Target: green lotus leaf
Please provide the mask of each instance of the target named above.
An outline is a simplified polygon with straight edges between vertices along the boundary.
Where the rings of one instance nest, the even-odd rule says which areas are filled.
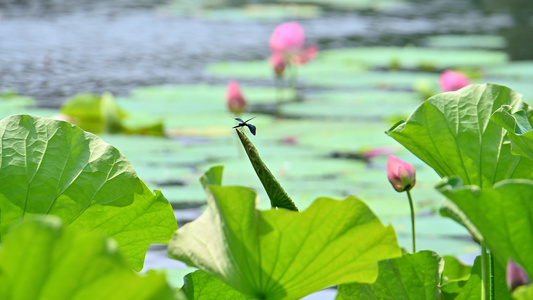
[[[429,47],[442,48],[476,48],[499,49],[504,49],[507,45],[506,39],[502,36],[492,35],[472,35],[441,35],[431,36],[427,38],[425,42]]]
[[[443,267],[443,260],[437,253],[430,251],[421,251],[414,254],[403,254],[402,257],[379,262],[379,275],[377,280],[373,283],[351,283],[339,285],[337,299],[438,299],[440,279]]]
[[[159,136],[164,135],[162,122],[154,117],[148,115],[138,114],[131,115],[119,107],[113,96],[109,93],[105,93],[101,96],[90,94],[79,94],[72,97],[65,102],[61,108],[61,113],[67,116],[71,121],[85,130],[95,133],[116,133],[139,134],[147,134]]]
[[[115,148],[104,142],[98,137],[66,122],[25,115],[17,115],[0,120],[1,141],[0,152],[1,165],[0,180],[0,242],[11,224],[30,215],[48,214],[60,217],[65,224],[85,231],[98,230],[117,240],[122,252],[131,262],[134,269],[141,270],[148,246],[153,243],[167,243],[177,227],[172,208],[164,196],[157,190],[154,195],[138,177],[130,162]]]
[[[467,266],[454,256],[450,256],[446,255],[448,256],[443,256],[445,267],[443,271],[442,278],[442,282],[454,281],[458,281],[466,279],[470,276],[472,270],[472,266]]]
[[[524,110],[520,110],[513,112],[511,111],[511,107],[503,106],[494,113],[492,120],[504,127],[508,132],[508,137],[512,144],[512,152],[519,155],[522,155],[530,159],[533,159],[533,128],[528,117],[530,108],[526,107]]]
[[[154,272],[140,275],[132,271],[128,263],[118,250],[115,241],[105,238],[98,232],[79,231],[71,227],[63,226],[59,218],[55,217],[32,216],[17,224],[13,225],[4,237],[0,251],[0,299],[53,299],[57,300],[96,299],[175,299],[173,290],[168,284],[163,274]]]
[[[261,211],[255,208],[256,193],[248,188],[207,184],[205,189],[208,193],[208,209],[194,221],[185,225],[176,232],[169,246],[169,256],[201,269],[207,273],[218,278],[248,297],[259,299],[297,299],[332,285],[348,282],[373,282],[377,277],[377,262],[381,260],[401,256],[394,231],[391,226],[384,227],[366,205],[355,197],[349,197],[342,201],[326,198],[319,198],[306,210],[301,213],[284,209]]]
[[[475,260],[471,270],[470,274],[466,280],[457,280],[444,284],[441,288],[444,300],[476,300],[480,299],[481,295],[481,261],[479,255]],[[448,264],[448,260],[445,263],[445,273],[447,272]],[[453,263],[454,266],[457,263]]]
[[[244,300],[249,298],[246,297],[238,291],[228,285],[218,278],[200,270],[187,274],[184,278],[184,285],[181,289],[190,300],[209,300],[213,299],[226,300]]]
[[[376,10],[389,9],[397,7],[401,5],[405,1],[401,0],[384,0],[380,1],[364,0],[278,0],[284,2],[294,3],[295,2],[314,3],[331,6],[331,7],[345,9],[370,10]]]
[[[529,254],[533,253],[533,206],[530,201],[533,197],[533,181],[526,179],[512,179],[499,182],[492,187],[464,186],[457,180],[445,180],[436,188],[445,196],[458,206],[482,235],[485,242],[498,263],[502,266],[506,266],[508,259],[511,258],[523,267],[529,274],[533,274],[533,257]]]
[[[474,84],[457,91],[438,94],[419,106],[406,122],[401,122],[392,127],[387,133],[435,170],[439,176],[458,176],[465,185],[490,186],[499,181],[509,178],[531,178],[531,170],[533,170],[533,161],[528,159],[512,155],[509,144],[505,142],[505,131],[496,123],[490,121],[491,114],[504,105],[512,106],[514,111],[524,106],[520,95],[507,87],[491,84],[480,85]]]

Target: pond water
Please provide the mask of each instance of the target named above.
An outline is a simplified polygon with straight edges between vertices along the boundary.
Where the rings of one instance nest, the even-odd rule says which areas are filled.
[[[168,1],[162,0],[113,1],[1,0],[0,8],[0,89],[15,89],[18,93],[35,97],[39,106],[56,107],[73,94],[83,92],[126,94],[135,87],[164,84],[193,83],[217,83],[221,80],[204,73],[204,65],[218,61],[262,59],[268,56],[267,42],[273,28],[284,19],[259,20],[241,19],[217,20],[176,15],[168,9]],[[533,57],[533,45],[530,41],[533,31],[530,18],[533,7],[530,1],[462,0],[442,0],[426,1],[407,1],[393,9],[356,11],[326,7],[320,16],[298,20],[306,30],[308,38],[324,49],[354,46],[392,45],[396,46],[419,45],[425,37],[436,34],[499,34],[507,39],[507,50],[513,59],[529,59]],[[230,5],[269,1],[230,1]]]

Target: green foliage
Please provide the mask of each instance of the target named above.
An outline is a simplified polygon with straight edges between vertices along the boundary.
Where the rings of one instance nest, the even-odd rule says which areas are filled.
[[[24,115],[17,115],[0,120],[1,141],[0,156],[2,163],[0,175],[0,241],[4,240],[4,235],[11,224],[31,215],[46,214],[58,216],[65,224],[83,231],[97,230],[117,240],[122,252],[136,270],[141,270],[148,246],[153,243],[167,243],[177,227],[172,209],[163,195],[157,190],[154,195],[138,177],[129,161],[115,148],[104,142],[96,136],[66,122]]]
[[[256,173],[264,187],[270,199],[271,205],[274,208],[284,208],[289,210],[298,211],[298,209],[294,203],[261,159],[257,150],[251,141],[240,130],[236,129],[238,136]]]
[[[464,280],[455,280],[445,284],[441,288],[443,295],[443,300],[476,300],[480,299],[481,293],[481,266],[480,257],[478,256],[474,262],[469,277]],[[448,259],[445,264],[445,269],[444,274],[452,270],[457,270],[455,266],[456,262],[452,263],[453,266],[448,270]]]
[[[507,265],[507,261],[510,257],[523,267],[529,274],[533,274],[533,257],[529,254],[533,253],[533,207],[530,202],[533,197],[533,181],[524,179],[514,179],[500,182],[493,187],[463,186],[457,181],[446,181],[438,186],[439,191],[459,207],[482,235],[485,242],[498,263],[503,266]]]
[[[439,94],[429,99],[417,108],[407,121],[395,125],[387,133],[416,155],[436,171],[441,177],[450,176],[460,177],[464,184],[472,184],[480,186],[490,186],[499,181],[509,178],[529,178],[533,169],[533,161],[512,155],[509,144],[504,139],[506,133],[498,124],[490,121],[492,114],[503,105],[511,106],[513,110],[520,110],[523,106],[520,95],[506,87],[492,84],[471,85],[458,91]]]
[[[111,94],[106,93],[101,96],[90,94],[79,94],[72,97],[65,102],[61,108],[61,113],[65,115],[75,124],[88,131],[95,133],[115,133],[138,134],[146,134],[160,136],[164,136],[163,126],[162,122],[153,118],[148,119],[138,116],[132,120],[130,115],[119,107]]]
[[[405,253],[402,257],[379,262],[379,274],[377,280],[373,283],[355,283],[341,284],[339,287],[339,292],[336,299],[438,299],[439,291],[439,286],[443,265],[443,260],[437,253],[430,251],[421,251],[414,254]]]
[[[533,159],[533,128],[530,120],[531,108],[529,107],[513,112],[510,106],[503,106],[494,113],[492,117],[492,120],[500,125],[508,131],[508,137],[512,145],[512,151],[514,154],[521,155],[530,159]]]
[[[173,289],[169,287],[163,275],[153,272],[142,275],[137,274],[130,269],[129,264],[122,256],[113,240],[104,238],[100,233],[95,231],[89,232],[77,230],[71,227],[63,226],[59,218],[53,217],[33,216],[20,223],[13,225],[4,237],[0,251],[0,298],[8,300],[39,299],[71,300],[82,299],[175,299]]]
[[[445,268],[442,275],[442,282],[456,281],[466,279],[471,275],[472,267],[464,264],[460,261],[454,256],[443,256],[444,261],[445,265]]]
[[[340,201],[329,198],[318,198],[308,209],[301,213],[282,209],[278,210],[258,211],[255,207],[256,195],[252,190],[241,187],[213,185],[208,183],[213,179],[204,179],[208,196],[208,208],[200,217],[184,226],[176,232],[169,246],[169,256],[199,268],[209,274],[217,277],[246,296],[258,299],[296,299],[335,284],[357,281],[362,282],[373,282],[377,277],[377,261],[399,256],[400,252],[392,226],[384,227],[364,203],[352,196]],[[217,173],[218,169],[209,171],[205,178],[213,178],[210,173]]]
[[[210,275],[200,270],[198,270],[189,274],[184,277],[184,285],[181,289],[189,300],[209,300],[213,299],[222,300],[243,300],[248,298],[228,285],[218,278]]]

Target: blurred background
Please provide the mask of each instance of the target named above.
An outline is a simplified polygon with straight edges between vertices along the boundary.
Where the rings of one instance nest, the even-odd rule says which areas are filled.
[[[0,117],[21,113],[65,119],[99,135],[122,152],[130,160],[142,179],[153,189],[160,189],[173,205],[180,226],[196,218],[202,211],[206,199],[198,179],[211,165],[225,165],[224,183],[248,186],[257,189],[260,208],[269,208],[269,202],[231,127],[237,125],[235,112],[227,109],[227,83],[236,80],[247,105],[240,117],[247,119],[255,116],[256,136],[248,135],[269,167],[302,211],[318,196],[345,197],[353,194],[365,201],[382,220],[395,226],[401,246],[410,247],[409,208],[404,195],[397,194],[386,180],[386,154],[393,154],[414,165],[418,175],[417,185],[412,192],[416,204],[418,247],[456,256],[468,262],[480,251],[462,227],[438,214],[441,197],[432,187],[440,180],[435,173],[384,133],[398,120],[404,120],[427,98],[442,91],[441,74],[450,69],[462,73],[468,82],[504,84],[523,94],[526,101],[533,97],[533,2],[524,0],[282,0],[275,1],[208,0],[92,0],[0,0]],[[269,63],[271,34],[280,23],[299,22],[305,33],[306,45],[316,47],[319,52],[304,64],[287,67],[283,76],[276,76]],[[162,268],[168,271],[172,285],[181,286],[181,277],[192,269],[167,258],[164,245],[153,245],[148,254],[145,269]]]

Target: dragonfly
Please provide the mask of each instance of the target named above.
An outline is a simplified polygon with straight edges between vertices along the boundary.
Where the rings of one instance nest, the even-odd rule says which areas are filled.
[[[256,126],[255,126],[251,124],[247,123],[248,122],[255,118],[254,116],[253,118],[247,119],[249,120],[244,121],[240,118],[233,118],[237,121],[240,122],[239,124],[233,127],[233,128],[248,127],[251,133],[255,136],[256,132]]]

